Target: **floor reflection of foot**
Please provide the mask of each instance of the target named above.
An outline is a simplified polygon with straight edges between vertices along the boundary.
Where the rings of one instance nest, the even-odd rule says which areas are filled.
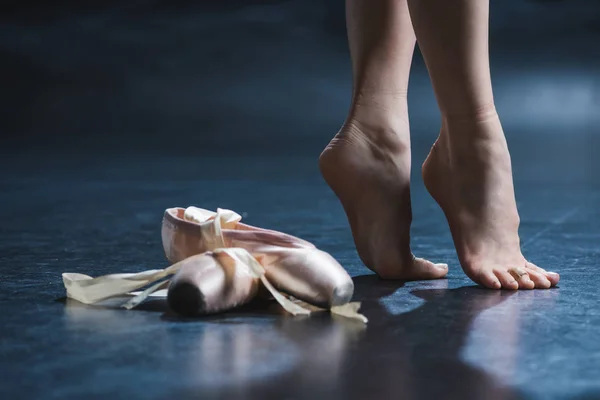
[[[409,293],[424,300],[428,303],[443,305],[444,309],[455,310],[456,318],[464,317],[469,318],[498,305],[504,302],[515,294],[514,292],[496,291],[489,291],[480,287],[472,286],[467,287],[462,287],[454,289],[426,289],[414,290]]]
[[[521,289],[548,288],[557,284],[559,279],[558,274],[546,271],[527,261],[521,253],[518,231],[519,217],[514,194],[510,156],[500,122],[495,110],[491,109],[480,115],[461,120],[446,120],[439,137],[423,166],[423,179],[430,193],[442,208],[448,220],[458,255],[464,271],[475,282],[492,289]]]
[[[472,324],[470,332],[461,354],[465,361],[484,370],[503,382],[513,382],[519,380],[518,369],[519,360],[524,358],[523,349],[528,347],[523,332],[523,325],[536,323],[535,319],[544,315],[553,304],[560,291],[556,290],[546,290],[542,291],[523,291],[517,292],[504,302],[496,307],[485,311],[476,317]],[[533,341],[535,346],[539,346],[537,335]]]
[[[320,158],[320,167],[325,180],[341,201],[349,220],[357,250],[364,264],[383,278],[408,280],[435,279],[444,277],[448,273],[447,265],[433,263],[424,259],[414,257],[410,248],[410,227],[412,216],[410,194],[410,150],[408,140],[404,141],[400,137],[407,137],[408,125],[403,133],[390,130],[369,129],[356,122],[347,122],[323,152]]]
[[[365,300],[365,314],[370,318],[367,330],[358,350],[349,352],[347,365],[367,366],[368,379],[364,379],[365,369],[354,373],[346,382],[350,388],[364,388],[364,393],[369,393],[377,398],[431,398],[468,399],[473,398],[508,399],[517,398],[510,388],[505,388],[501,382],[481,369],[464,362],[461,353],[472,330],[472,324],[482,312],[498,309],[506,300],[521,293],[509,291],[492,291],[478,286],[462,287],[453,289],[437,288],[443,281],[420,282],[411,290],[385,282],[387,287],[381,289],[376,281],[366,276],[354,278],[357,297]],[[392,298],[399,306],[413,298],[422,304],[411,310],[400,314],[391,313],[388,306],[380,306],[382,298]],[[494,343],[488,341],[487,346],[493,347]]]

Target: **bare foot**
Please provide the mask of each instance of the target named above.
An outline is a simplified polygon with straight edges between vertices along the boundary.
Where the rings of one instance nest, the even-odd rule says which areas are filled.
[[[545,271],[526,260],[521,252],[518,233],[519,219],[514,193],[510,155],[498,116],[493,107],[467,119],[445,119],[440,135],[423,166],[423,179],[428,190],[441,207],[449,223],[460,262],[465,273],[475,282],[492,289],[521,289],[548,288],[557,284],[560,278],[558,274]]]
[[[323,177],[341,201],[349,220],[358,253],[365,265],[384,279],[395,279],[412,280],[444,278],[448,271],[447,264],[434,264],[429,261],[414,257],[410,249],[410,226],[412,218],[410,195],[410,152],[408,136],[408,123],[400,136],[396,130],[387,130],[364,125],[355,121],[351,121],[346,123],[322,153],[319,162]],[[400,139],[406,137],[406,142]]]

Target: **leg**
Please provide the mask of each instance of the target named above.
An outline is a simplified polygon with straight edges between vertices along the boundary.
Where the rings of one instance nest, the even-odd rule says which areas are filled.
[[[410,248],[411,205],[410,200],[410,141],[407,108],[407,92],[409,73],[415,42],[406,0],[347,0],[347,12],[348,34],[354,75],[352,103],[348,117],[340,131],[320,156],[320,168],[325,179],[340,199],[348,217],[358,252],[365,265],[384,278],[395,279],[429,279],[445,277],[448,266],[413,257]]]
[[[519,220],[514,193],[510,157],[505,138],[494,104],[488,58],[488,26],[489,4],[487,0],[409,0],[410,11],[417,38],[428,68],[442,116],[442,127],[440,135],[423,167],[423,178],[429,191],[444,211],[448,220],[462,267],[468,276],[476,282],[491,288],[547,288],[558,283],[559,275],[545,271],[528,262],[521,253],[518,232]]]

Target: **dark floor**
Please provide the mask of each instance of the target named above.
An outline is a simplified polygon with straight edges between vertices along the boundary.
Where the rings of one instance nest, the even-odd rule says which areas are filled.
[[[1,398],[213,398],[441,398],[472,399],[491,398],[600,398],[600,320],[597,272],[600,186],[582,178],[544,183],[526,178],[517,181],[525,254],[537,263],[561,274],[560,289],[511,293],[476,288],[461,272],[441,213],[416,180],[414,191],[414,253],[451,264],[449,279],[432,282],[393,283],[379,281],[358,262],[341,208],[320,178],[313,158],[181,158],[132,155],[126,158],[90,158],[66,161],[37,159],[2,162],[13,171],[3,177],[0,198],[2,225],[0,232],[2,276],[0,298],[0,369],[2,373]],[[166,266],[160,243],[159,227],[164,207],[191,205],[228,207],[243,213],[248,223],[283,230],[310,240],[336,257],[355,277],[356,297],[370,321],[367,326],[325,316],[306,319],[280,316],[272,309],[254,308],[204,320],[182,321],[165,314],[166,306],[155,301],[131,311],[102,309],[66,302],[59,273],[67,271],[96,275],[114,272],[133,271]]]
[[[443,216],[419,181],[419,167],[437,133],[438,113],[422,60],[415,58],[409,99],[413,137],[413,247],[415,254],[451,264],[447,281],[396,283],[378,281],[358,260],[341,206],[320,178],[315,158],[344,119],[350,92],[350,71],[344,33],[342,1],[252,1],[209,2],[142,0],[106,3],[93,9],[65,0],[48,15],[39,10],[45,2],[13,2],[14,12],[0,14],[0,73],[4,78],[0,99],[0,371],[0,399],[171,399],[188,398],[257,399],[600,399],[600,295],[597,274],[600,257],[600,157],[600,52],[600,8],[595,0],[492,2],[492,67],[496,99],[512,152],[524,252],[532,261],[563,276],[558,289],[501,293],[477,288],[461,272]],[[299,235],[332,254],[355,277],[356,295],[369,322],[366,326],[327,316],[292,318],[259,304],[224,316],[189,321],[172,317],[161,301],[151,301],[132,311],[87,307],[65,300],[60,273],[69,271],[93,275],[165,267],[159,232],[164,208],[189,205],[230,208],[242,213],[246,222]]]

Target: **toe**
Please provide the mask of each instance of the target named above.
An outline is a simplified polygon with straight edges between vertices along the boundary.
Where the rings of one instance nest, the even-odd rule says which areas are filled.
[[[528,262],[526,266],[527,269],[530,270],[536,271],[544,275],[548,281],[549,281],[552,287],[557,285],[560,279],[560,275],[554,272],[549,272],[539,267],[532,263]]]
[[[519,285],[516,279],[508,272],[504,270],[494,270],[494,273],[496,277],[497,277],[501,284],[503,289],[517,290],[519,287]]]
[[[414,273],[418,279],[437,279],[444,278],[448,273],[448,264],[435,264],[430,261],[420,258],[415,258],[413,262]]]
[[[560,280],[560,276],[558,273],[554,272],[546,272],[546,276],[549,280],[551,283],[551,287],[552,287],[556,286],[559,282]]]
[[[478,281],[482,285],[488,288],[495,289],[500,289],[502,285],[501,285],[500,281],[497,276],[493,273],[493,271],[484,270],[480,272]]]
[[[389,262],[379,263],[374,269],[380,278],[387,280],[404,280],[408,281],[437,279],[444,278],[448,272],[448,268],[447,264],[436,264],[424,259],[412,256],[411,260],[403,262]]]
[[[516,267],[517,268],[512,268],[507,271],[512,275],[519,285],[519,289],[532,289],[536,286],[529,276],[528,272],[522,268]]]
[[[537,271],[531,270],[528,271],[528,272],[530,279],[534,282],[535,286],[535,288],[542,288],[546,289],[551,287],[551,283],[549,279],[542,273]]]

